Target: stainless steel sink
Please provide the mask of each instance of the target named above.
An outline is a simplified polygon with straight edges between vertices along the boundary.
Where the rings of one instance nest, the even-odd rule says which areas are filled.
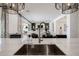
[[[39,44],[41,45],[37,44],[33,45],[26,44],[22,46],[14,55],[65,55],[56,45],[52,45],[44,44]]]
[[[28,55],[46,55],[46,46],[44,45],[28,45]]]

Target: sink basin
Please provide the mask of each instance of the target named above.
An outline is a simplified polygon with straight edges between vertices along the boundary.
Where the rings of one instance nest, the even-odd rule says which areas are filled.
[[[48,45],[48,55],[65,55],[65,53],[64,53],[55,45]]]
[[[26,44],[22,46],[14,55],[65,55],[56,45],[52,45],[44,44],[39,44],[41,45],[37,44],[33,45]]]
[[[28,55],[46,55],[46,46],[44,45],[28,45]]]

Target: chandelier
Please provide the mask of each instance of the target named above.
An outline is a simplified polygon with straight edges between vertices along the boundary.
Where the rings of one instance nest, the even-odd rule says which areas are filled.
[[[21,11],[25,8],[25,4],[23,3],[2,3],[2,7],[6,9],[7,13],[15,14],[16,13]]]
[[[62,14],[70,14],[74,12],[78,11],[78,3],[55,3],[55,7],[57,10],[61,10]]]

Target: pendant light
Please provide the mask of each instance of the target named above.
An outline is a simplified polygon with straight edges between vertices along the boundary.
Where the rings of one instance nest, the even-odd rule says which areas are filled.
[[[61,10],[62,12],[62,14],[70,14],[74,12],[78,11],[78,3],[55,3],[55,7],[57,10]]]
[[[20,12],[25,8],[25,4],[23,3],[2,3],[2,5],[1,6],[6,9],[7,13],[11,14],[9,13],[13,14],[17,14],[15,13]]]

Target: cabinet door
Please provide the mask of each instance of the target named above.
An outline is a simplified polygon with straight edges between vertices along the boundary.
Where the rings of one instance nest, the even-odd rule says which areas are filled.
[[[18,33],[18,15],[16,14],[9,14],[9,33],[12,34]]]

